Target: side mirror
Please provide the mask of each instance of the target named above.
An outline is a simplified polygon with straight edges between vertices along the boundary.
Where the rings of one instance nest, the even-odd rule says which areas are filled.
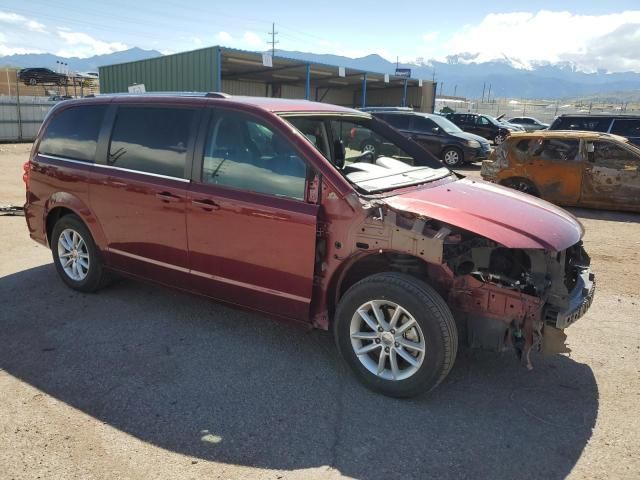
[[[587,153],[594,153],[595,149],[595,147],[593,143],[587,143],[586,145],[586,149]]]
[[[440,128],[438,127],[434,127],[433,126],[432,131],[435,134],[439,134],[440,132]]]

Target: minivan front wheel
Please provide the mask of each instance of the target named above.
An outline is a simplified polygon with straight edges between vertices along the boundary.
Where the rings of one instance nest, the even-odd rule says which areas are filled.
[[[62,217],[55,223],[50,241],[55,267],[63,281],[70,287],[76,290],[84,292],[93,292],[101,286],[103,277],[103,268],[97,249],[89,231],[78,216],[70,214]]]
[[[455,167],[460,166],[463,162],[463,155],[461,151],[456,148],[450,147],[443,151],[442,155],[442,159],[445,165],[449,167]]]
[[[388,272],[370,276],[351,287],[342,298],[337,309],[334,324],[335,341],[341,355],[364,385],[373,390],[394,397],[410,397],[433,389],[446,377],[454,362],[458,344],[456,326],[451,312],[444,301],[430,286],[411,276],[394,272]]]

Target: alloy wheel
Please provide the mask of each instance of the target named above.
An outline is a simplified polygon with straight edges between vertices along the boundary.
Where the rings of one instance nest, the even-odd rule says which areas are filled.
[[[350,325],[350,335],[352,348],[361,364],[371,373],[383,379],[396,381],[406,379],[414,375],[422,366],[425,356],[425,339],[421,328],[413,316],[402,306],[388,300],[372,300],[358,307],[352,318]]]
[[[65,274],[71,279],[78,282],[84,280],[89,272],[90,264],[90,259],[88,249],[85,241],[79,233],[69,228],[62,231],[58,238],[58,243],[57,247],[58,253],[58,260]]]

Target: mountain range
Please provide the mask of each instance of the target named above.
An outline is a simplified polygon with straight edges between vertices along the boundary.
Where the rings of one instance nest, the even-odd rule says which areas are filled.
[[[412,69],[412,77],[430,80],[435,77],[438,82],[438,94],[463,96],[469,98],[478,98],[491,87],[491,98],[551,99],[601,96],[605,98],[622,98],[626,95],[637,97],[640,87],[640,73],[630,72],[610,73],[602,71],[589,73],[577,70],[574,65],[566,62],[554,64],[540,63],[524,67],[517,60],[504,58],[478,64],[466,55],[454,55],[441,62],[432,60],[401,63],[397,67]],[[96,71],[99,66],[161,56],[159,51],[132,48],[123,51],[86,58],[61,58],[52,54],[29,54],[0,57],[0,66],[55,68],[57,60],[67,63],[69,70],[81,72]],[[307,61],[322,63],[384,73],[394,73],[397,64],[374,54],[358,58],[352,58],[336,55],[278,50],[276,55]]]

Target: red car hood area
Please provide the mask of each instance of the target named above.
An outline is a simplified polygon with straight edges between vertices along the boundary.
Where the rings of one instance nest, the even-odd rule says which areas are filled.
[[[584,229],[578,220],[566,211],[540,199],[503,187],[486,182],[463,179],[431,187],[427,186],[384,199],[386,203],[395,210],[410,212],[441,221],[475,233],[499,243],[508,248],[530,249],[544,249],[548,251],[561,251],[578,242],[584,233]]]

